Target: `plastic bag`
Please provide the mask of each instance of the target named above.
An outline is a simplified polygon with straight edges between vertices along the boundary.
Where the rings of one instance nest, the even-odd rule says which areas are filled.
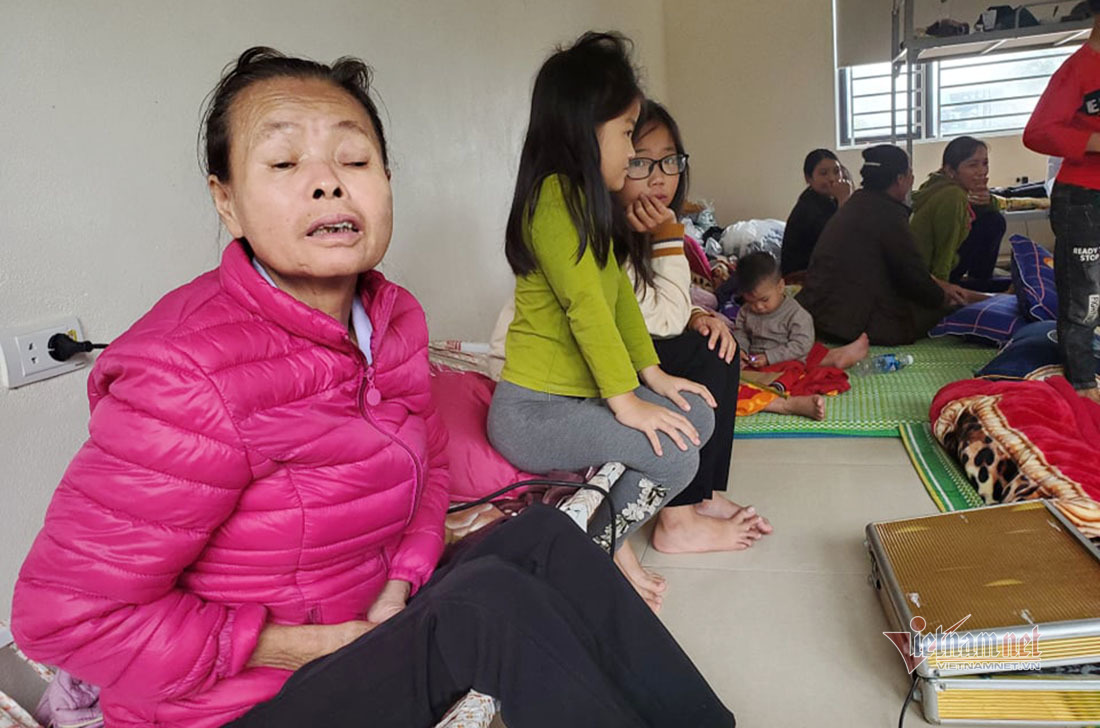
[[[773,219],[739,221],[726,228],[721,239],[721,246],[725,255],[740,258],[755,252],[767,252],[778,259],[781,252],[783,236],[785,231],[785,222]]]

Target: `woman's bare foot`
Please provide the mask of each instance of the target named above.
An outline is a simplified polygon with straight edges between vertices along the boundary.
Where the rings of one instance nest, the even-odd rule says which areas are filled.
[[[740,551],[751,547],[763,534],[758,527],[760,519],[753,508],[742,508],[737,515],[727,519],[720,519],[699,515],[692,506],[664,508],[660,513],[652,537],[652,543],[655,549],[663,553],[695,553],[721,551]]]
[[[617,551],[614,557],[614,562],[640,596],[656,614],[660,611],[663,599],[662,593],[668,588],[664,578],[654,572],[647,571],[642,567],[629,543],[624,543]]]
[[[846,369],[867,357],[870,345],[868,335],[864,333],[854,341],[847,345],[829,350],[827,354],[822,361],[822,365],[842,369]]]
[[[710,498],[693,505],[699,515],[720,519],[731,519],[743,511],[745,507],[732,501],[715,492]],[[760,516],[756,528],[764,535],[772,533],[774,529],[765,517]]]
[[[796,415],[819,421],[824,420],[826,413],[826,404],[823,395],[807,395],[775,399],[765,407],[764,411],[782,414]]]

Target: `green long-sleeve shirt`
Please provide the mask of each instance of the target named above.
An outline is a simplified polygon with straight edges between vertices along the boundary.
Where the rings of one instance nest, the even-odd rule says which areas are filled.
[[[637,371],[660,363],[629,279],[612,255],[601,269],[589,245],[578,262],[579,236],[566,206],[560,176],[550,176],[542,182],[536,207],[530,221],[528,241],[537,263],[536,271],[516,279],[515,315],[507,334],[505,363],[501,378],[528,389],[566,396],[607,398],[635,390],[638,385]]]
[[[946,281],[959,262],[958,250],[969,235],[972,217],[968,195],[963,187],[940,172],[934,172],[920,188],[913,193],[913,211],[910,224],[918,250],[934,277]],[[993,197],[989,206],[999,211],[1001,207],[997,197]]]

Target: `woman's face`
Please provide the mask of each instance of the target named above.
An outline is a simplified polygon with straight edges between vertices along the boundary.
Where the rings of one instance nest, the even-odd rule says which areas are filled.
[[[814,191],[822,196],[831,197],[833,193],[833,187],[842,177],[841,167],[838,161],[826,158],[820,161],[815,167],[807,182]]]
[[[639,180],[627,178],[619,195],[620,200],[624,206],[629,206],[645,194],[658,200],[665,206],[670,205],[676,193],[680,180],[680,175],[667,175],[658,163],[652,170],[648,178]],[[669,129],[663,124],[655,124],[643,132],[634,145],[635,160],[645,159],[655,163],[668,156],[677,154],[676,145]]]
[[[969,192],[976,192],[988,189],[989,163],[988,150],[983,146],[979,146],[973,155],[959,165],[957,170],[948,169],[948,174],[954,178],[961,186]]]
[[[897,185],[899,193],[899,200],[904,201],[909,194],[911,192],[915,182],[915,176],[911,166],[905,174],[898,177]]]
[[[611,193],[616,193],[623,189],[630,160],[635,156],[632,135],[640,113],[641,101],[636,99],[624,113],[597,126],[597,139],[599,144],[601,173],[606,187]]]
[[[356,275],[376,267],[388,248],[392,230],[392,198],[389,176],[383,164],[379,139],[367,111],[349,94],[332,83],[318,79],[278,78],[255,83],[240,94],[230,109],[230,181],[222,182],[211,176],[209,182],[218,212],[231,235],[247,238],[258,259],[270,270],[289,278],[329,278]]]

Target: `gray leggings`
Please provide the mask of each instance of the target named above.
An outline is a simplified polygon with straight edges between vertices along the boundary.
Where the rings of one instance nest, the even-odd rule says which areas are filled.
[[[627,470],[611,490],[610,499],[614,508],[616,541],[619,545],[691,482],[699,466],[699,449],[687,439],[688,451],[681,451],[666,434],[659,434],[664,455],[658,458],[644,433],[620,424],[602,399],[559,396],[530,390],[502,380],[496,388],[488,417],[488,435],[493,446],[516,467],[534,473],[545,473],[555,470],[578,470],[612,461],[621,462]],[[697,430],[704,445],[715,429],[713,410],[697,395],[684,393],[692,409],[685,413],[670,401],[641,386],[635,392],[641,398],[685,415]],[[611,529],[608,511],[602,506],[589,523],[589,533],[604,549],[609,545]]]

